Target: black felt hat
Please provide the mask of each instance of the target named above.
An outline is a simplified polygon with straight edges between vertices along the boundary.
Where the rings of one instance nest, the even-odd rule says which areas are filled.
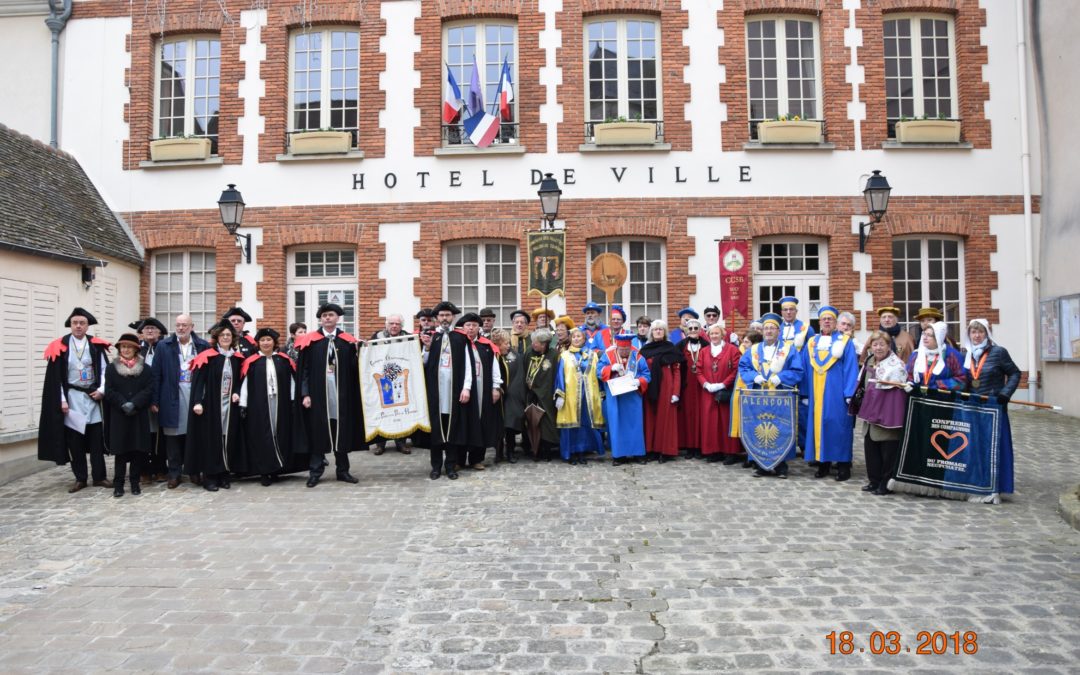
[[[70,328],[70,322],[73,317],[81,316],[87,319],[89,325],[96,325],[98,320],[88,311],[80,307],[75,307],[65,321],[64,326],[66,328]]]
[[[455,315],[461,314],[461,310],[451,302],[447,301],[442,301],[435,306],[432,310],[433,314],[436,315],[444,311],[448,311]]]
[[[252,317],[239,307],[232,307],[223,314],[221,318],[227,321],[230,317],[235,315],[243,318],[245,322],[252,322]]]

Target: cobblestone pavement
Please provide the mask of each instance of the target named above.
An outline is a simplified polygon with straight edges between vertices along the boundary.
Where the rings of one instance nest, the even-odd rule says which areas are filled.
[[[100,488],[68,496],[69,470],[57,467],[0,488],[0,672],[95,671],[421,672],[466,670],[649,673],[849,670],[1077,673],[1080,646],[1080,536],[1054,513],[1058,494],[1080,479],[1076,461],[1080,421],[1050,414],[1014,411],[1019,493],[999,507],[897,495],[876,498],[859,492],[861,481],[814,480],[800,461],[790,480],[754,479],[746,469],[689,461],[617,468],[600,461],[584,467],[526,461],[448,480],[429,481],[426,454],[354,455],[360,485],[326,481],[312,491],[299,476],[267,488],[249,480],[214,494],[186,485],[172,492],[157,486],[119,500]],[[977,632],[977,654],[916,655],[918,631]],[[891,656],[870,654],[870,633],[897,630],[907,651]],[[852,630],[854,654],[830,656],[825,634]]]

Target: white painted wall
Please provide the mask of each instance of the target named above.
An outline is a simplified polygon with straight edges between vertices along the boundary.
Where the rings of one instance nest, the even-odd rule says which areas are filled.
[[[720,276],[719,245],[717,241],[731,235],[730,217],[689,217],[687,221],[687,233],[695,241],[695,253],[688,260],[688,275],[695,277],[697,281],[696,292],[690,296],[690,305],[700,313],[709,305],[718,305],[721,297]],[[752,292],[747,303],[753,308]]]
[[[28,16],[0,17],[0,80],[3,92],[0,96],[0,123],[46,143],[49,141],[50,129],[51,34],[44,22],[47,14]],[[63,54],[63,38],[60,46]]]

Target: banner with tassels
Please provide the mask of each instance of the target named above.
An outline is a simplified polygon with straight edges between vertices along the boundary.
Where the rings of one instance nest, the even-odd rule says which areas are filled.
[[[417,334],[399,337],[374,340],[363,343],[360,352],[360,387],[367,442],[378,436],[390,439],[404,438],[417,431],[430,431],[430,427],[422,355]]]

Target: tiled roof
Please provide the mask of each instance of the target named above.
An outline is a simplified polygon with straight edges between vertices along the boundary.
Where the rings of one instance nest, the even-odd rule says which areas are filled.
[[[78,262],[96,260],[102,255],[142,265],[143,257],[125,228],[109,208],[78,162],[71,156],[0,124],[0,248]]]

